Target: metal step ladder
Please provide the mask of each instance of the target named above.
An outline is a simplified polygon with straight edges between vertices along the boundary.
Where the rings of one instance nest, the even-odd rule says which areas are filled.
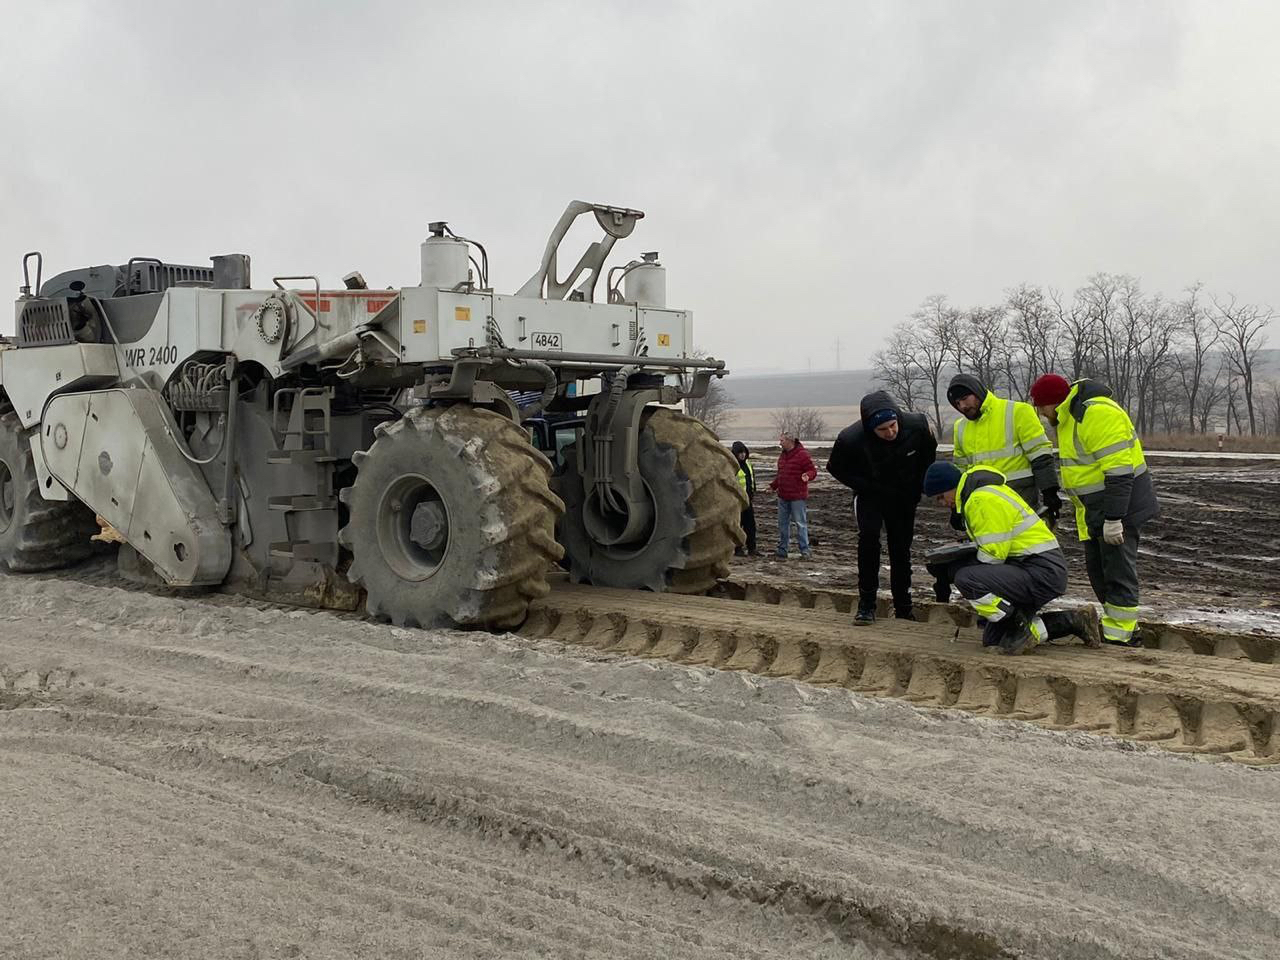
[[[311,541],[294,537],[293,532],[297,515],[310,512],[336,510],[339,502],[333,486],[333,465],[338,459],[331,449],[331,420],[330,405],[333,395],[332,387],[306,387],[277,391],[273,399],[273,428],[281,438],[281,448],[271,451],[267,459],[272,465],[311,467],[316,477],[316,489],[268,498],[269,510],[285,512],[285,524],[291,539],[270,543],[270,556],[303,561],[334,562],[338,547],[333,541]]]

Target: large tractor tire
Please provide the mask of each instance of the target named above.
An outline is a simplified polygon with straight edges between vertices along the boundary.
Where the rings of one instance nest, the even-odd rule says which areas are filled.
[[[557,491],[565,503],[565,512],[558,529],[573,580],[600,586],[692,594],[705,593],[729,573],[729,562],[734,550],[745,543],[739,516],[748,503],[736,480],[736,462],[708,428],[698,420],[666,408],[652,408],[643,414],[637,454],[640,473],[654,504],[654,520],[645,538],[627,545],[604,545],[593,539],[583,518],[587,498],[581,476],[573,469],[577,452],[571,447],[564,452],[568,469],[557,478]]]
[[[564,506],[549,486],[550,462],[531,446],[522,430],[508,418],[487,410],[458,405],[447,408],[414,409],[398,421],[377,427],[377,439],[368,451],[353,458],[359,470],[355,482],[340,493],[350,516],[338,539],[353,554],[348,579],[366,589],[368,614],[402,626],[446,626],[512,628],[523,622],[530,602],[549,592],[548,573],[564,552],[554,538],[555,523]]]
[[[91,538],[98,530],[93,513],[77,500],[59,501],[45,500],[41,494],[30,444],[31,432],[23,429],[15,412],[7,411],[0,415],[0,565],[12,572],[36,572],[64,567],[88,558],[92,550]]]

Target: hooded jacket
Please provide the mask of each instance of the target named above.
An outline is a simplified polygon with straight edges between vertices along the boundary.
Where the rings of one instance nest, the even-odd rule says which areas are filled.
[[[750,462],[750,451],[742,441],[735,441],[731,446],[731,450],[737,461],[737,481],[739,486],[747,496],[749,501],[753,499],[756,489],[753,467]],[[742,459],[738,460],[739,453],[745,455]]]
[[[1059,488],[1053,457],[1053,448],[1033,407],[1029,404],[1000,397],[989,391],[978,378],[970,374],[960,373],[953,377],[946,395],[951,402],[953,392],[958,387],[975,396],[980,404],[979,417],[973,422],[963,415],[953,423],[954,461],[962,470],[975,466],[985,466],[1006,476],[1007,482],[1023,496],[1034,503],[1036,491],[1042,493]]]
[[[789,501],[808,500],[808,485],[811,479],[816,477],[816,468],[810,455],[799,440],[795,440],[792,449],[781,453],[777,463],[777,472],[775,478],[770,484],[770,489],[775,490],[780,499]]]
[[[1127,526],[1138,527],[1159,515],[1159,504],[1141,446],[1128,415],[1113,401],[1111,389],[1102,383],[1087,379],[1074,383],[1068,396],[1058,408],[1058,431],[1065,489],[1076,503],[1078,530],[1082,540],[1099,537],[1106,519],[1123,519]],[[1080,490],[1075,474],[1081,463],[1101,476],[1100,489]]]
[[[865,396],[860,403],[861,420],[840,431],[826,466],[832,476],[859,496],[866,496],[883,503],[914,504],[920,500],[924,475],[936,455],[937,442],[926,416],[904,411],[886,391],[876,391]],[[881,409],[892,409],[897,413],[899,428],[897,437],[892,441],[886,441],[877,436],[869,424],[870,417]]]

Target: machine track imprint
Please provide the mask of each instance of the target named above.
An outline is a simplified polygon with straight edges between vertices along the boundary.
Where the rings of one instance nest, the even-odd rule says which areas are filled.
[[[1262,634],[1245,634],[1207,627],[1145,619],[1140,621],[1140,632],[1146,649],[1248,660],[1259,663],[1280,663],[1280,637]],[[852,615],[857,596],[855,592],[760,582],[727,580],[720,582],[710,595],[724,599]],[[953,625],[962,629],[974,628],[976,638],[975,615],[971,608],[958,604],[917,604],[917,613],[930,622]],[[890,617],[892,608],[884,597],[878,601],[877,617]]]
[[[521,635],[594,647],[611,654],[661,658],[684,664],[742,671],[907,700],[920,705],[1037,723],[1053,729],[1084,731],[1151,743],[1176,752],[1213,756],[1251,765],[1280,764],[1280,670],[1268,664],[1163,651],[1088,650],[1077,646],[1052,647],[1032,657],[1006,658],[984,651],[976,641],[960,639],[954,625],[887,622],[856,635],[840,612],[701,598],[640,596],[620,591],[562,586],[533,608]]]

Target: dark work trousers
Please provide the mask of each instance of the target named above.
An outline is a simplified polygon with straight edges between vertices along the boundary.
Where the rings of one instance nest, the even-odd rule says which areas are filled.
[[[746,549],[748,553],[754,554],[757,548],[756,544],[757,530],[753,506],[749,506],[741,512],[740,520],[740,524],[745,534],[746,540]]]
[[[879,582],[881,551],[881,530],[885,530],[890,564],[890,585],[895,612],[904,613],[911,611],[911,548],[917,504],[913,502],[896,503],[876,500],[866,495],[859,495],[854,500],[855,514],[858,527],[858,582],[860,605],[874,608]]]
[[[970,562],[954,570],[952,579],[959,592],[977,607],[985,600],[988,605],[996,600],[1003,601],[1031,621],[1042,607],[1066,593],[1067,587],[1067,564],[1061,549],[998,563]],[[984,645],[997,643],[1007,624],[989,619],[984,631]],[[1047,623],[1050,635],[1063,635],[1070,630],[1057,630],[1057,623]]]
[[[1136,607],[1139,602],[1139,587],[1137,567],[1138,557],[1139,530],[1126,524],[1124,528],[1125,539],[1122,545],[1109,545],[1102,540],[1100,532],[1084,542],[1087,573],[1093,590],[1099,602],[1124,607]]]

